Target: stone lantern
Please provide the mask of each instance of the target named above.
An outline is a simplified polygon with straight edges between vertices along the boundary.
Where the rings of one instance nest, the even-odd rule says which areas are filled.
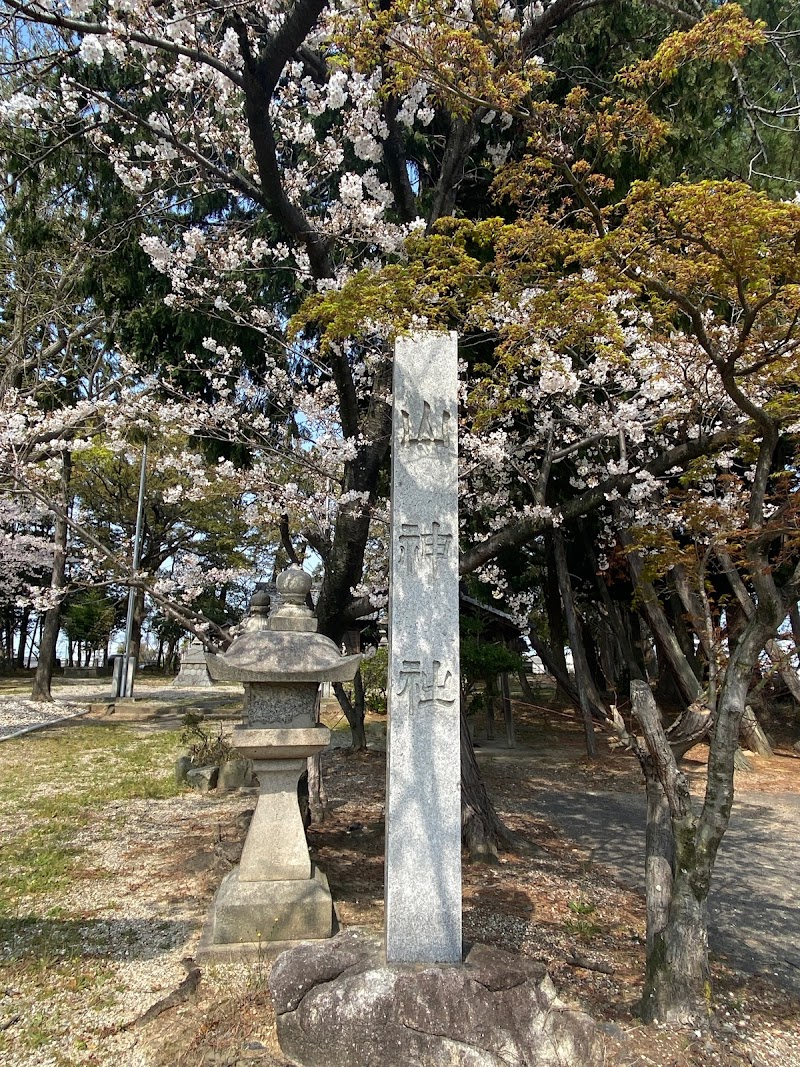
[[[361,656],[342,656],[333,641],[317,632],[317,620],[305,601],[312,585],[310,576],[299,566],[291,566],[276,579],[281,603],[269,614],[269,595],[258,592],[251,601],[251,613],[242,630],[223,655],[206,655],[209,672],[215,680],[241,681],[244,687],[243,724],[233,729],[233,744],[241,756],[252,759],[261,789],[238,867],[225,876],[218,890],[200,948],[207,955],[230,955],[236,945],[239,951],[257,948],[261,943],[330,937],[332,930],[332,900],[325,875],[311,864],[297,797],[298,780],[306,767],[306,760],[328,746],[331,731],[314,721],[319,683],[353,680]]]

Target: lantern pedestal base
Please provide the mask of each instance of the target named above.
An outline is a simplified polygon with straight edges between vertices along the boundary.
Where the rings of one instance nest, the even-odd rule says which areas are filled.
[[[230,958],[259,953],[270,948],[273,943],[324,939],[332,936],[333,918],[332,898],[325,874],[314,867],[310,879],[273,881],[240,881],[238,867],[224,877],[216,894],[198,949],[197,958]]]

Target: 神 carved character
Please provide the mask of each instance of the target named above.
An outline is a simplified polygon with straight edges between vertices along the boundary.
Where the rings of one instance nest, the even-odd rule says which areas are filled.
[[[432,572],[436,576],[438,560],[449,557],[453,538],[452,533],[442,530],[441,523],[433,521],[429,532],[416,523],[402,523],[398,537],[400,554],[398,558],[406,563],[406,574],[416,574],[418,564],[429,559]]]

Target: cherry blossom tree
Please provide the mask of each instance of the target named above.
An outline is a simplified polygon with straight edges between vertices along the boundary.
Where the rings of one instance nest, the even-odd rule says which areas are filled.
[[[120,179],[138,199],[151,227],[141,243],[171,286],[166,303],[177,312],[201,303],[263,337],[264,360],[256,371],[261,389],[283,397],[296,422],[297,440],[319,459],[318,470],[332,469],[331,487],[305,496],[298,529],[327,565],[318,609],[323,629],[338,637],[361,603],[352,590],[360,590],[365,552],[388,442],[388,365],[385,328],[357,342],[342,340],[313,357],[307,345],[287,342],[285,322],[306,293],[339,289],[354,273],[402,256],[406,237],[460,210],[472,214],[492,173],[525,134],[527,116],[548,117],[556,74],[544,58],[562,31],[596,5],[580,0],[560,0],[546,5],[460,4],[456,9],[398,4],[379,12],[304,0],[286,8],[261,1],[218,11],[190,4],[44,4],[9,0],[5,5],[8,61],[20,85],[5,107],[9,121],[85,135],[113,162]],[[736,58],[761,33],[744,19],[732,20],[735,44],[712,50]],[[634,107],[604,119],[606,137],[638,119]],[[674,9],[680,26],[699,17]],[[193,353],[208,366],[208,353]]]
[[[584,121],[583,154],[572,149],[568,160],[534,127],[532,153],[507,167],[496,187],[520,208],[517,220],[442,221],[437,231],[407,242],[411,268],[358,273],[339,290],[308,301],[299,321],[316,323],[332,344],[345,328],[352,337],[359,309],[368,308],[368,330],[382,308],[388,323],[406,323],[424,307],[437,326],[456,319],[496,338],[490,365],[471,367],[472,390],[465,399],[476,433],[464,446],[480,459],[469,473],[472,509],[465,521],[480,540],[462,554],[462,565],[522,609],[533,602],[529,589],[514,595],[501,556],[552,528],[563,604],[571,607],[562,537],[578,518],[595,515],[598,566],[603,570],[620,543],[627,551],[634,586],[640,590],[648,623],[689,702],[699,698],[711,704],[701,735],[712,725],[708,783],[702,810],[697,817],[659,721],[641,702],[640,665],[628,654],[646,747],[638,747],[589,684],[588,672],[580,666],[581,637],[567,610],[578,685],[590,745],[592,710],[612,721],[661,783],[671,822],[663,906],[651,910],[645,1016],[684,1022],[703,1018],[707,1003],[706,900],[715,858],[730,815],[737,738],[758,657],[787,617],[800,591],[794,495],[797,423],[794,396],[798,364],[799,208],[735,182],[635,183],[621,203],[608,196],[613,187],[585,149],[607,134],[613,112],[581,118],[582,93],[566,103],[574,124]],[[689,544],[705,563],[715,554],[732,587],[748,585],[746,620],[737,634],[729,627],[722,663],[709,654],[707,679],[693,675],[646,574],[647,546],[667,536],[673,541],[671,571]],[[639,112],[637,139],[662,136],[658,124]],[[695,596],[708,602],[705,572],[698,568]],[[698,638],[705,639],[706,609],[699,614]],[[552,211],[554,197],[570,211]]]
[[[61,517],[53,458],[31,444],[47,432],[76,442],[93,419],[124,449],[132,425],[175,426],[194,439],[215,439],[223,451],[244,438],[249,462],[231,471],[257,526],[275,529],[298,557],[310,545],[325,567],[318,609],[322,629],[335,638],[385,597],[385,477],[390,425],[390,352],[395,333],[425,326],[457,328],[463,336],[462,570],[525,620],[537,607],[537,592],[519,584],[519,561],[540,552],[560,570],[561,597],[570,599],[569,552],[581,519],[602,575],[622,559],[673,674],[690,684],[646,566],[654,553],[653,532],[727,560],[750,596],[752,612],[717,674],[709,786],[703,815],[689,826],[680,791],[667,791],[675,841],[698,861],[676,886],[648,981],[658,1015],[696,1018],[702,1012],[703,952],[676,983],[676,962],[691,935],[701,937],[708,881],[730,808],[733,750],[752,665],[797,596],[792,502],[797,336],[797,206],[775,200],[775,187],[792,197],[786,142],[797,124],[793,22],[772,28],[738,5],[639,3],[630,8],[649,32],[635,42],[616,39],[613,62],[585,76],[578,53],[612,5],[583,0],[515,5],[506,2],[362,4],[258,0],[216,8],[185,1],[151,4],[3,0],[5,58],[16,84],[3,109],[7,126],[46,133],[26,167],[64,140],[83,138],[108,160],[137,206],[140,245],[168,288],[163,302],[175,319],[202,310],[211,326],[179,355],[149,351],[146,373],[118,355],[125,403],[101,396],[72,401],[55,415],[37,405],[24,413],[11,393],[8,410],[14,482]],[[692,159],[692,182],[672,180],[670,94],[697,68],[714,70],[717,135],[729,152]],[[579,684],[588,734],[597,715],[614,720],[600,693],[588,693],[588,663]],[[763,181],[772,198],[724,177],[733,158],[740,177]],[[616,638],[631,673],[636,667],[619,627]],[[102,555],[109,549],[86,532],[85,543]],[[682,128],[682,160],[696,144]],[[755,146],[742,175],[740,146]],[[231,325],[256,343],[235,341]],[[569,638],[579,646],[579,618]]]

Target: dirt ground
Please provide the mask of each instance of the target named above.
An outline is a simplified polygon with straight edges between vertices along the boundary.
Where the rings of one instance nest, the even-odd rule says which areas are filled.
[[[56,908],[59,921],[90,924],[77,957],[49,970],[53,1011],[59,1022],[33,1059],[11,1038],[41,1005],[41,974],[31,945],[16,953],[7,946],[11,934],[25,941],[13,923],[5,923],[4,972],[0,973],[0,1067],[125,1064],[146,1067],[285,1067],[277,1042],[267,983],[269,957],[247,964],[201,966],[199,983],[187,997],[185,981],[201,925],[221,876],[237,861],[255,799],[252,790],[223,797],[185,793],[165,800],[121,802],[95,814],[89,840],[81,839],[83,873],[69,892],[38,903],[40,914]],[[541,791],[581,787],[619,791],[640,790],[639,772],[632,758],[600,744],[597,760],[587,761],[574,717],[545,703],[540,707],[516,705],[520,752],[510,761],[493,759],[490,745],[482,744],[479,758],[487,786],[516,843],[494,866],[464,862],[464,936],[545,962],[563,1000],[589,1010],[607,1031],[608,1065],[660,1067],[741,1067],[800,1067],[800,1002],[778,987],[738,972],[722,959],[712,960],[716,1008],[708,1032],[643,1027],[635,1017],[644,968],[644,901],[638,893],[617,884],[601,866],[524,808]],[[384,719],[369,725],[370,750],[350,754],[343,732],[323,760],[329,815],[308,831],[313,860],[328,874],[340,926],[381,926],[383,918]],[[174,715],[155,705],[133,704],[110,715],[104,710],[52,729],[49,733],[87,726],[128,725],[143,732],[174,726]],[[772,761],[755,760],[745,788],[800,793],[800,762],[787,747]],[[688,768],[695,789],[703,788],[702,752],[692,752]],[[109,943],[96,952],[89,945],[100,925]],[[98,843],[114,839],[110,857]],[[329,708],[330,726],[338,724],[338,713]]]

